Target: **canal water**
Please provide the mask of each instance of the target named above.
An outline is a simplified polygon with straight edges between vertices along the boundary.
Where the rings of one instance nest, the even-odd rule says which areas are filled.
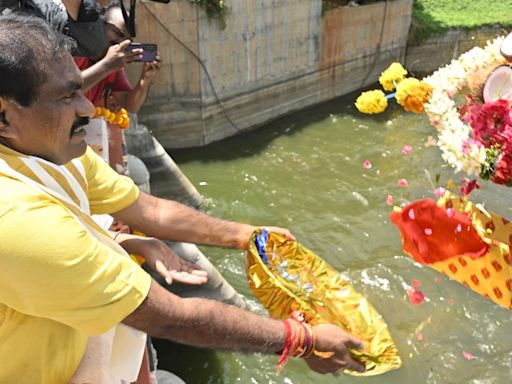
[[[323,376],[313,373],[300,361],[290,361],[279,377],[273,372],[277,357],[206,351],[189,348],[161,357],[162,364],[173,369],[189,383],[314,383],[409,384],[413,383],[488,384],[509,384],[512,376],[512,322],[511,313],[431,269],[417,264],[402,252],[399,234],[388,218],[392,208],[385,203],[389,194],[398,206],[421,197],[433,197],[434,186],[445,186],[448,179],[459,180],[463,175],[455,175],[443,165],[438,148],[431,145],[435,130],[429,125],[426,117],[405,113],[393,106],[384,114],[372,117],[359,114],[352,104],[356,94],[320,106],[288,116],[251,133],[202,148],[171,153],[183,171],[206,198],[206,211],[217,217],[260,225],[276,225],[289,228],[300,241],[349,277],[354,287],[366,296],[386,320],[403,360],[403,368],[381,376],[366,378]],[[243,252],[203,247],[204,252],[238,291],[254,301],[248,288],[243,267]],[[512,189],[481,182],[482,188],[471,195],[472,201],[484,203],[487,209],[512,219]],[[413,280],[419,280],[426,299],[419,307],[409,303],[406,290]],[[413,147],[409,156],[402,153],[404,144]],[[407,179],[408,187],[398,186],[398,179]],[[362,167],[366,159],[372,164],[370,170]]]

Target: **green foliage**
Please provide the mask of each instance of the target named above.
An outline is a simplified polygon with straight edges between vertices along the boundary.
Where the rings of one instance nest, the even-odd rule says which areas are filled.
[[[484,163],[482,165],[480,175],[481,179],[489,180],[494,173],[496,168],[497,161],[501,153],[500,149],[496,147],[490,147],[485,150],[486,154],[486,158]]]
[[[443,33],[452,28],[467,29],[477,29],[486,26],[494,26],[498,25],[504,29],[508,29],[512,28],[512,0],[414,0],[413,7],[413,29],[414,39],[417,43],[430,36]]]
[[[225,29],[226,25],[226,19],[229,13],[229,8],[226,0],[186,0],[190,2],[190,3],[197,4],[204,9],[207,15],[210,20],[214,19],[220,24],[221,29]]]

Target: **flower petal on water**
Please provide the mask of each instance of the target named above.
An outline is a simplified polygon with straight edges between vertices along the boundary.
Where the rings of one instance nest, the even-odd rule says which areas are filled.
[[[424,294],[419,290],[410,288],[406,291],[409,298],[410,303],[416,306],[417,306],[421,305],[424,301],[425,299]]]
[[[409,145],[404,145],[401,150],[404,155],[407,155],[411,153],[412,149],[413,148]]]
[[[405,179],[399,179],[398,181],[398,185],[402,187],[407,187],[408,185],[408,181]]]
[[[443,197],[446,191],[446,189],[442,187],[439,187],[434,190],[434,192],[435,196],[439,198]]]

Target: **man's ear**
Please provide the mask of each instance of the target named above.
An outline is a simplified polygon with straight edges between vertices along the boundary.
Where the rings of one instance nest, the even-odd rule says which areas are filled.
[[[10,107],[12,107],[12,103],[5,99],[0,97],[0,138],[6,138],[8,139],[18,137],[18,133],[15,127],[11,126],[8,120],[8,112]]]

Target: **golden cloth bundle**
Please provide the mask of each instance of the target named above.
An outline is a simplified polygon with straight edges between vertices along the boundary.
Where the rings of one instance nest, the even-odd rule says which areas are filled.
[[[346,370],[348,374],[360,376],[378,375],[400,367],[401,361],[394,343],[388,331],[387,325],[379,314],[363,296],[356,292],[350,284],[333,268],[318,256],[297,242],[288,240],[278,234],[258,230],[253,233],[247,256],[247,274],[250,287],[255,295],[273,318],[287,319],[294,310],[304,312],[307,323],[314,325],[324,323],[334,324],[363,340],[365,344],[364,350],[351,352],[354,358],[366,364],[367,371],[362,374]]]

